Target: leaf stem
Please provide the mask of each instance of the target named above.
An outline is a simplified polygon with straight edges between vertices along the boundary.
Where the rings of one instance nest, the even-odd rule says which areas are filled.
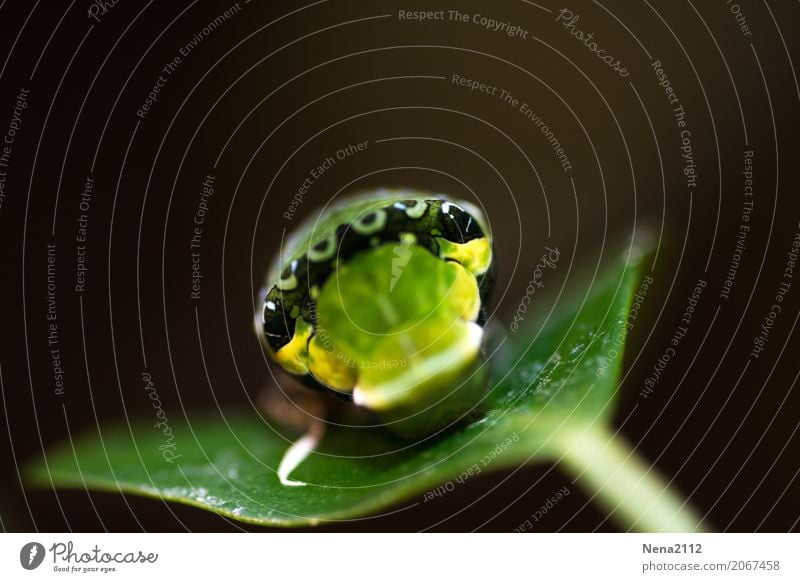
[[[560,430],[555,442],[561,454],[560,462],[593,497],[600,504],[605,507],[619,524],[633,531],[654,532],[696,532],[707,531],[707,527],[685,500],[675,492],[657,471],[633,449],[622,437],[595,423],[589,426],[581,425]]]

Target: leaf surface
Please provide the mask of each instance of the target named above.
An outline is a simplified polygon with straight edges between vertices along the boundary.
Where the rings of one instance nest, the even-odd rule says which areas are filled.
[[[300,526],[376,513],[402,502],[424,502],[425,493],[443,484],[455,487],[467,477],[520,464],[557,459],[564,445],[557,436],[591,424],[609,425],[621,364],[628,312],[640,278],[640,256],[617,261],[570,303],[558,304],[546,321],[522,327],[504,341],[502,363],[494,362],[492,387],[479,418],[419,443],[409,444],[379,428],[330,428],[320,449],[293,471],[292,478],[309,483],[303,487],[287,487],[280,484],[275,471],[287,447],[298,435],[282,434],[255,411],[228,411],[193,414],[190,422],[170,422],[179,456],[170,464],[161,453],[164,437],[150,419],[93,428],[48,451],[46,462],[40,458],[28,466],[28,481],[44,486],[70,487],[139,494],[197,506],[245,522],[276,526]]]

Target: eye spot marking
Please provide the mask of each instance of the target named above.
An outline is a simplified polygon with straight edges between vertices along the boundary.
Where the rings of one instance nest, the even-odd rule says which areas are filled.
[[[423,200],[406,200],[401,203],[405,206],[406,215],[410,218],[414,219],[418,219],[422,217],[425,213],[428,207],[428,203]]]
[[[387,216],[384,210],[375,210],[364,215],[353,221],[352,226],[357,233],[366,236],[371,235],[381,230],[386,225]]]
[[[320,241],[311,247],[308,252],[308,259],[313,262],[323,262],[332,258],[336,250],[336,241],[334,233],[331,233],[324,239]]]
[[[298,286],[298,281],[295,272],[297,265],[297,261],[294,261],[284,269],[277,284],[278,289],[282,291],[288,291],[296,289]]]

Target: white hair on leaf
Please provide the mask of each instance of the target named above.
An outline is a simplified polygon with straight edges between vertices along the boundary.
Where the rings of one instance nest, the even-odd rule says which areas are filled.
[[[306,482],[289,479],[289,475],[303,462],[312,454],[321,441],[326,431],[326,425],[323,419],[315,418],[311,420],[310,428],[303,436],[290,446],[284,454],[279,464],[277,471],[277,475],[282,485],[294,487],[309,485]]]

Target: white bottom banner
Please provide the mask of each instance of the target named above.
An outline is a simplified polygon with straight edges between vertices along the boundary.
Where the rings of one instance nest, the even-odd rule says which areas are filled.
[[[217,578],[232,582],[238,577],[244,579],[345,581],[432,580],[441,576],[451,580],[576,580],[580,579],[647,580],[799,580],[800,535],[792,534],[452,534],[366,534],[267,533],[252,534],[0,534],[0,580],[162,580],[193,575],[205,580]]]

